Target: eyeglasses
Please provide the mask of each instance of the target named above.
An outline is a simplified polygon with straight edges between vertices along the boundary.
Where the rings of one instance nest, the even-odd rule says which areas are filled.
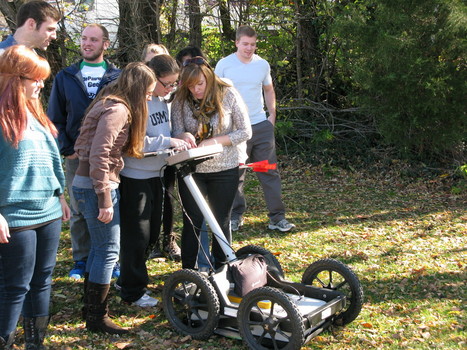
[[[204,64],[210,67],[210,66],[204,58],[200,56],[198,56],[188,59],[186,59],[183,63],[183,67],[185,67],[189,65],[190,64],[202,65]]]
[[[166,83],[162,82],[158,77],[157,79],[161,84],[163,87],[167,89],[168,88],[176,88],[178,86],[178,82],[170,83]]]
[[[36,85],[40,85],[44,83],[44,79],[34,79],[23,76],[21,76],[21,79],[29,80],[34,81]]]

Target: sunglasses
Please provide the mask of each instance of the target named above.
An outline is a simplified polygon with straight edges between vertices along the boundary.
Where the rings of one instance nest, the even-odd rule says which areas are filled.
[[[191,58],[184,61],[183,63],[183,67],[185,67],[191,64],[202,65],[207,65],[209,68],[210,66],[206,60],[202,57],[201,56],[197,56],[192,58]]]

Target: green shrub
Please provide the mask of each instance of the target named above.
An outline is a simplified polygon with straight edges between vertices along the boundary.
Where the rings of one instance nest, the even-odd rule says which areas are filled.
[[[336,25],[336,29],[343,39],[345,55],[344,63],[350,73],[353,86],[352,96],[355,103],[374,115],[379,130],[387,143],[393,144],[404,154],[429,155],[438,154],[455,149],[466,137],[466,122],[465,107],[466,85],[465,63],[466,51],[466,4],[458,0],[382,0],[377,2],[371,1],[360,1],[347,6],[345,15],[340,17]]]

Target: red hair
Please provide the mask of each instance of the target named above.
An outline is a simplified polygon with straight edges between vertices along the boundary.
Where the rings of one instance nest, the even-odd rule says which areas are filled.
[[[30,113],[50,132],[57,137],[57,130],[53,124],[46,115],[39,99],[27,100],[25,94],[25,89],[21,81],[25,78],[36,80],[46,79],[50,74],[50,66],[46,60],[38,55],[30,49],[22,45],[17,45],[7,48],[0,56],[0,125],[3,135],[7,142],[11,143],[13,147],[17,147],[27,126],[28,113]]]

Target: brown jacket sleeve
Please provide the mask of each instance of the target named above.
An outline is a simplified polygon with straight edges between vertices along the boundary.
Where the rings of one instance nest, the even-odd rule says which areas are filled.
[[[108,208],[112,206],[110,181],[114,181],[118,182],[118,174],[123,166],[122,153],[122,149],[128,138],[128,123],[129,111],[123,104],[115,103],[104,110],[99,119],[96,126],[95,134],[92,140],[89,155],[89,160],[90,168],[89,175],[92,179],[94,188],[97,195],[99,208]]]

